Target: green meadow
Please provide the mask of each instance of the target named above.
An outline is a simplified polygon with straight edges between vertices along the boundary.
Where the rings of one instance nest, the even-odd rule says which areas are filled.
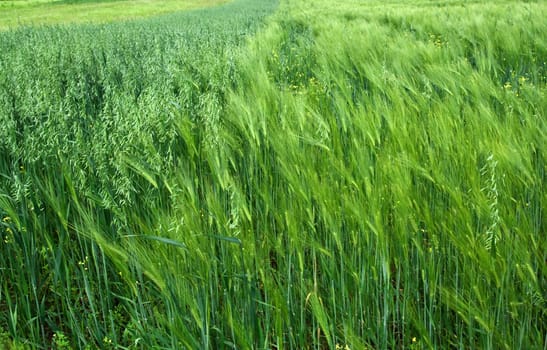
[[[217,5],[228,2],[225,0],[106,0],[0,0],[0,31],[20,26],[84,23],[101,23],[155,16],[167,13]]]
[[[542,1],[378,0],[280,0],[235,0],[215,6],[136,19],[126,15],[78,24],[61,12],[59,22],[20,20],[21,26],[8,22],[0,36],[0,349],[547,349],[547,194],[545,190],[547,151],[547,3]],[[33,2],[12,5],[13,10],[35,6],[89,6],[97,9],[97,20],[104,6],[123,4],[116,1]],[[0,20],[6,5],[16,1],[0,1]],[[138,1],[123,2],[126,10]]]

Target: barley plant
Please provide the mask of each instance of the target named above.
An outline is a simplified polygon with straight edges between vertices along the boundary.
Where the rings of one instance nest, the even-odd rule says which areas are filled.
[[[0,33],[0,337],[0,347],[46,349],[547,349],[546,139],[547,81],[547,4],[540,1],[343,0],[281,1],[238,0],[217,8],[166,15],[151,19],[101,25],[21,27]]]

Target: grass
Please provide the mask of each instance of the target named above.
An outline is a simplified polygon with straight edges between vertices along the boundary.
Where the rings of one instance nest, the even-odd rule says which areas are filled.
[[[187,131],[192,135],[199,130],[192,125],[200,125],[214,116],[225,103],[224,91],[232,84],[235,51],[260,24],[263,17],[273,11],[276,3],[239,1],[224,6],[132,22],[101,25],[36,28],[23,27],[0,34],[0,81],[2,136],[9,137],[1,143],[2,192],[0,196],[2,228],[0,327],[16,342],[35,348],[49,348],[62,338],[75,348],[116,346],[173,347],[186,339],[167,317],[158,288],[166,283],[152,263],[144,271],[126,250],[106,245],[117,243],[135,247],[135,255],[170,242],[162,237],[155,240],[142,240],[139,232],[150,224],[161,224],[148,221],[152,211],[165,218],[160,220],[165,226],[172,206],[171,199],[180,192],[177,184],[161,181],[156,174],[179,173],[175,165],[186,163],[185,144],[178,132]],[[147,233],[158,237],[164,229],[158,226]],[[190,151],[205,138],[196,133],[196,145],[188,145]],[[116,266],[106,251],[121,259]],[[112,236],[106,236],[105,227],[110,227]],[[143,211],[130,209],[142,205]]]
[[[225,0],[187,0],[183,1],[173,0],[150,1],[146,0],[127,1],[113,0],[68,0],[64,1],[54,0],[1,0],[0,5],[0,31],[23,25],[48,25],[74,23],[103,23],[124,20],[128,20],[153,16],[174,12],[219,5],[226,2]]]
[[[120,24],[14,30],[0,35],[0,116],[5,127],[0,132],[0,211],[4,241],[0,246],[0,340],[33,348],[68,347],[81,348],[342,349],[539,349],[547,347],[547,249],[545,241],[545,188],[546,33],[543,2],[497,1],[332,2],[317,0],[313,3],[287,0],[257,33],[262,19],[276,8],[273,2],[238,1],[218,8]]]

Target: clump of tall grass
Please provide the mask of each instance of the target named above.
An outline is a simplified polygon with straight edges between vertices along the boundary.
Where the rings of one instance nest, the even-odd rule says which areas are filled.
[[[109,32],[104,55],[66,55],[66,66],[90,84],[86,88],[60,78],[52,86],[66,93],[58,98],[59,116],[43,118],[48,130],[35,121],[40,99],[26,106],[33,114],[20,110],[17,80],[9,83],[2,106],[13,131],[4,133],[2,168],[6,186],[0,198],[3,234],[10,243],[3,245],[1,310],[6,310],[0,324],[12,339],[34,341],[37,347],[69,337],[72,346],[191,348],[385,349],[400,348],[540,348],[545,346],[546,302],[545,192],[545,45],[544,4],[532,2],[437,3],[433,2],[344,2],[333,5],[323,1],[284,3],[272,21],[242,51],[201,39],[199,26],[181,41],[149,37],[138,23],[134,28],[148,40],[132,42],[129,28]],[[182,56],[160,55],[169,42],[185,42]],[[255,19],[234,18],[235,34],[254,27]],[[102,103],[81,104],[80,93],[102,96]],[[97,120],[101,121],[100,132],[82,132]],[[44,150],[28,140],[49,140]],[[51,32],[21,31],[32,37]],[[77,124],[68,116],[87,116]],[[146,84],[131,81],[144,74]],[[14,55],[28,58],[30,49]],[[147,60],[140,52],[149,52],[153,59]]]
[[[231,111],[224,122],[225,160],[232,177],[230,186],[246,194],[248,212],[247,235],[239,236],[251,249],[264,299],[272,301],[262,308],[268,315],[269,342],[277,347],[426,348],[447,347],[515,348],[542,347],[545,343],[545,245],[538,240],[544,230],[544,144],[546,127],[542,117],[545,104],[544,23],[537,15],[544,5],[508,3],[502,6],[491,3],[438,7],[433,4],[383,5],[366,4],[367,11],[359,12],[351,5],[355,18],[347,16],[346,9],[317,3],[312,7],[300,2],[251,45],[249,57],[244,58],[241,88],[231,100]],[[519,87],[529,90],[523,97]]]
[[[71,346],[77,348],[178,347],[180,342],[191,342],[196,333],[190,327],[187,334],[175,334],[171,318],[188,323],[181,309],[170,315],[162,303],[160,293],[166,293],[163,278],[178,270],[168,265],[170,250],[165,250],[166,270],[156,265],[158,256],[143,261],[146,251],[167,245],[176,251],[183,246],[164,235],[179,233],[182,220],[174,224],[169,221],[178,204],[173,205],[173,199],[183,197],[184,181],[207,180],[201,150],[214,144],[214,129],[225,104],[227,89],[233,85],[235,70],[233,59],[236,50],[276,6],[274,1],[260,2],[237,1],[218,8],[168,15],[152,19],[118,24],[31,28],[20,28],[0,33],[0,172],[0,233],[2,237],[0,265],[0,331],[16,342],[36,348]]]

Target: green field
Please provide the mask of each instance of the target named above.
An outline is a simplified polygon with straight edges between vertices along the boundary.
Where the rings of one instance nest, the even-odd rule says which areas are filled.
[[[547,349],[547,225],[546,214],[547,3],[543,1],[377,0],[313,0],[235,0],[221,6],[106,24],[75,24],[43,27],[19,26],[0,33],[0,349]]]
[[[0,0],[0,31],[24,25],[45,25],[79,23],[100,23],[140,18],[154,16],[172,12],[212,6],[228,2],[226,0],[100,0]]]

